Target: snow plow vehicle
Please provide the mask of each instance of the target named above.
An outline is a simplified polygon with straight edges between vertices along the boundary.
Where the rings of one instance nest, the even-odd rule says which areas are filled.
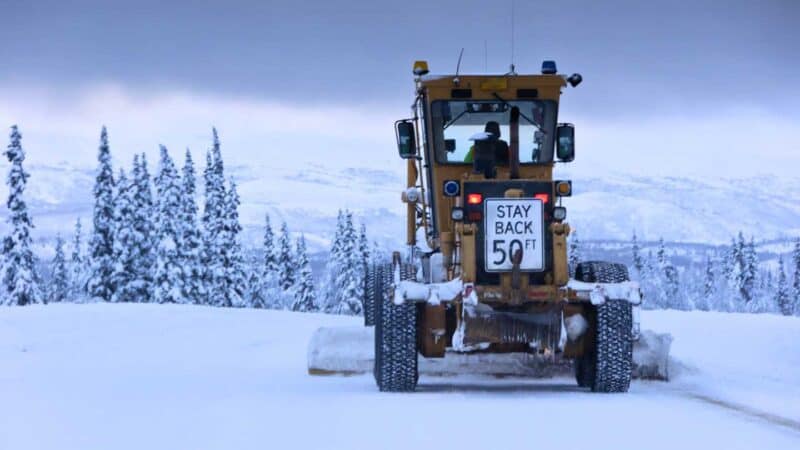
[[[418,383],[418,357],[442,358],[451,352],[509,353],[523,352],[574,360],[576,383],[595,392],[627,392],[631,379],[633,342],[637,332],[633,308],[642,301],[638,284],[629,281],[627,267],[616,263],[592,261],[578,263],[571,278],[567,252],[567,236],[571,233],[562,200],[572,194],[572,181],[553,178],[555,164],[573,161],[575,150],[575,130],[572,124],[558,122],[558,108],[562,89],[582,82],[581,74],[560,75],[553,60],[543,62],[541,74],[510,74],[430,76],[425,60],[414,63],[415,98],[411,117],[394,124],[399,153],[407,165],[407,185],[401,196],[407,207],[407,252],[394,252],[392,261],[368,267],[365,279],[365,323],[375,326],[374,376],[380,391],[399,392],[413,391]]]

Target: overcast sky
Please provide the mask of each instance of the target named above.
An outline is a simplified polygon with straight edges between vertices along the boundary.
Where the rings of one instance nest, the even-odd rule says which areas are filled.
[[[255,157],[269,160],[269,153],[257,152],[267,138],[285,130],[299,147],[332,144],[373,166],[385,162],[367,153],[380,146],[381,155],[393,155],[391,121],[406,115],[412,96],[411,63],[416,59],[428,59],[433,73],[453,73],[460,48],[465,48],[462,72],[506,72],[511,61],[511,0],[310,1],[188,2],[89,2],[0,0],[3,13],[0,41],[0,124],[20,123],[31,161],[73,159],[83,164],[92,163],[100,124],[108,124],[114,148],[126,159],[134,151],[156,152],[157,144],[205,149],[211,124],[219,126],[230,153],[240,163]],[[538,72],[542,59],[556,59],[561,72],[581,72],[586,80],[577,90],[568,90],[561,109],[562,120],[576,123],[579,135],[577,169],[590,170],[598,162],[618,159],[622,170],[646,173],[745,175],[750,171],[791,175],[800,164],[800,1],[790,0],[734,1],[586,1],[552,2],[516,0],[514,60],[518,72]]]

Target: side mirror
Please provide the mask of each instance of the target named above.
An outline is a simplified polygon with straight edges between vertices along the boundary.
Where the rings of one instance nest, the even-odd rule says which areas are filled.
[[[395,127],[398,149],[400,157],[404,159],[408,159],[416,157],[417,149],[414,122],[408,119],[395,122]]]
[[[445,139],[445,148],[448,153],[453,153],[456,149],[456,140],[454,139]]]
[[[574,160],[575,152],[575,145],[574,126],[571,124],[560,124],[557,129],[557,159],[561,162],[569,162]]]

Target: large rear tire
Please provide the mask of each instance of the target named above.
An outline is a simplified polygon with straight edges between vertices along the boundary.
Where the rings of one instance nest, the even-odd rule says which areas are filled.
[[[417,325],[417,309],[415,303],[407,302],[401,305],[395,305],[391,298],[392,270],[391,264],[377,266],[375,288],[380,297],[375,306],[376,317],[375,334],[375,362],[374,375],[380,391],[385,392],[410,392],[415,390],[418,378]],[[401,269],[401,279],[408,279],[413,278],[413,267],[404,265]]]
[[[594,345],[575,363],[577,385],[590,388],[594,392],[615,393],[628,391],[630,385],[632,370],[632,350],[633,346],[632,327],[632,306],[629,301],[618,299],[609,299],[593,308],[594,322]],[[629,281],[628,270],[624,265],[604,262],[587,262],[579,264],[576,270],[576,279],[586,282],[615,283]]]

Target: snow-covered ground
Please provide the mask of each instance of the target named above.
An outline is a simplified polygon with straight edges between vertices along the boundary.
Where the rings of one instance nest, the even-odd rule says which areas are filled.
[[[370,376],[314,377],[307,375],[306,352],[309,337],[318,326],[356,325],[358,318],[270,311],[158,305],[67,304],[1,309],[0,324],[0,449],[233,449],[482,448],[556,448],[675,449],[711,447],[729,449],[800,449],[800,319],[773,316],[690,312],[643,312],[642,327],[674,334],[672,383],[635,381],[627,395],[597,395],[578,389],[570,379],[526,380],[469,377],[421,377],[419,392],[412,394],[377,393]]]

